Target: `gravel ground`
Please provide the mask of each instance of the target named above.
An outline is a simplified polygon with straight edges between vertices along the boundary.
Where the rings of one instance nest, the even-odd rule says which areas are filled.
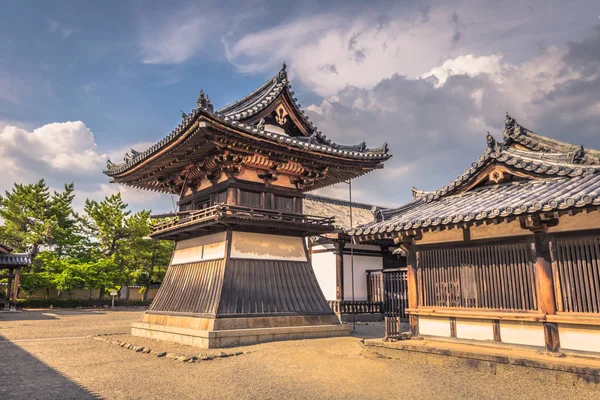
[[[126,399],[133,398],[156,399],[180,398],[241,399],[413,399],[517,399],[587,399],[600,398],[600,388],[591,385],[571,386],[540,378],[539,374],[527,373],[528,369],[515,367],[514,372],[495,375],[471,369],[452,369],[439,359],[410,357],[391,360],[374,356],[363,348],[360,337],[372,337],[383,330],[381,324],[358,325],[355,337],[319,339],[269,343],[239,348],[244,354],[238,356],[198,362],[193,364],[136,352],[102,341],[89,339],[88,335],[113,334],[115,338],[157,350],[191,355],[203,353],[201,349],[132,337],[128,333],[130,323],[141,318],[141,311],[89,311],[37,310],[0,314],[0,358],[4,367],[4,378],[0,384],[0,399],[78,399],[95,398]]]

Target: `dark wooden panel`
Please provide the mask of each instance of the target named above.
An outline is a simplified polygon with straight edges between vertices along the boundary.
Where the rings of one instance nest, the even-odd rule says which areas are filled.
[[[587,313],[600,313],[600,235],[591,235],[590,236],[561,238],[552,243],[552,264],[556,287],[555,290],[559,311]]]
[[[216,316],[223,282],[225,259],[215,260],[169,266],[160,288],[149,309],[151,311],[172,312],[211,315]]]
[[[316,314],[331,314],[332,312],[319,286],[311,265],[307,262],[268,260],[230,259],[226,268],[221,302],[217,313],[221,316],[248,315],[266,315],[287,314],[291,315]]]
[[[504,309],[511,310],[537,310],[535,275],[535,265],[530,256],[529,247],[526,243],[505,244],[419,250],[419,268],[423,277],[420,287],[422,291],[420,298],[423,306],[462,308]]]

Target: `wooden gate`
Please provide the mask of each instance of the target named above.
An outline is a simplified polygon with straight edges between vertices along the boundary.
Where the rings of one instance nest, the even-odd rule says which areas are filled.
[[[369,301],[377,301],[382,303],[382,312],[384,313],[386,329],[386,336],[391,337],[400,336],[400,325],[402,321],[407,319],[406,309],[408,305],[407,278],[407,273],[405,269],[390,269],[386,270],[367,271],[367,288]]]

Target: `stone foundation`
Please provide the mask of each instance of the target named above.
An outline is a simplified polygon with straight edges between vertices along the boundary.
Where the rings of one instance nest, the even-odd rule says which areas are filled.
[[[205,318],[145,313],[141,322],[132,324],[132,335],[142,337],[188,345],[201,348],[211,348],[232,347],[255,344],[263,342],[344,336],[349,335],[349,326],[340,324],[336,315],[301,316],[258,317],[238,318]]]

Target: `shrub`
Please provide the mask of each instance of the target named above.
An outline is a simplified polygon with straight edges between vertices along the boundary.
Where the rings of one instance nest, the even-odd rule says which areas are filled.
[[[54,308],[73,308],[82,307],[86,308],[107,306],[111,306],[111,300],[93,300],[71,299],[19,299],[18,308],[50,308],[51,305]],[[152,301],[135,301],[115,300],[115,306],[149,306]]]

